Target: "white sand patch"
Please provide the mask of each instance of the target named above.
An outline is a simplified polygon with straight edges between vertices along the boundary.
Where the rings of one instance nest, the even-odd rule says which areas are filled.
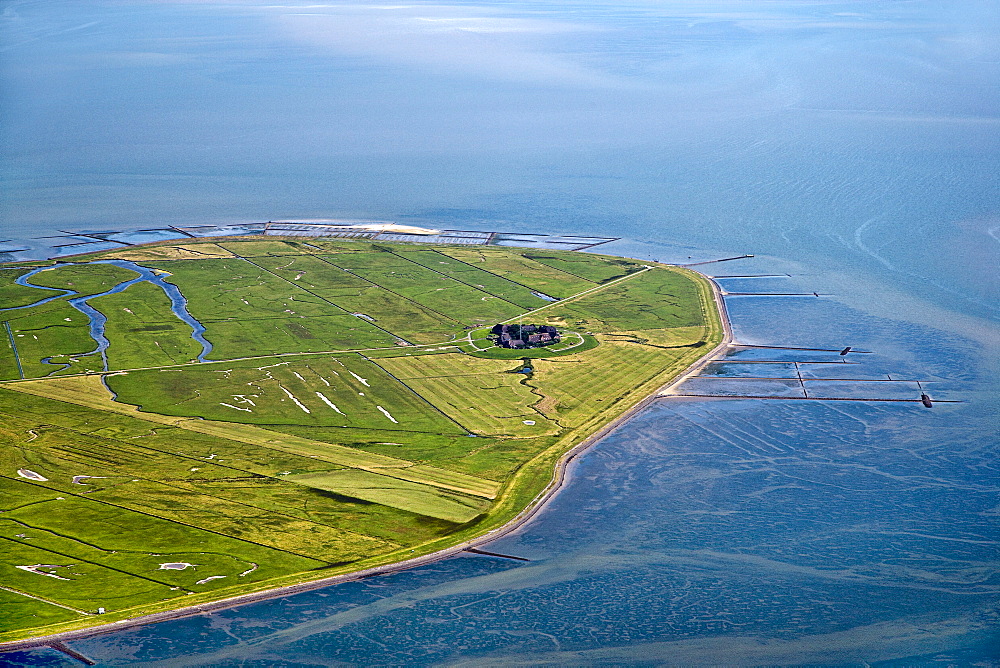
[[[251,568],[241,573],[238,577],[243,577],[253,572],[258,569],[258,564],[251,562]]]
[[[247,403],[252,406],[256,407],[255,402],[246,395],[232,395],[233,399],[240,403]],[[249,395],[252,396],[259,396],[257,395]]]
[[[245,299],[241,299],[241,300],[244,304],[249,305],[249,302]]]
[[[385,409],[381,406],[376,406],[376,408],[384,414],[390,421],[394,423],[398,423],[398,421]]]
[[[221,575],[217,575],[215,576],[211,576],[198,581],[194,584],[204,584],[213,580],[225,578],[227,576]]]
[[[331,386],[330,382],[326,379],[322,377],[320,377],[320,379],[327,387]]]
[[[59,576],[54,573],[48,573],[37,569],[47,569],[68,568],[72,565],[56,565],[36,564],[29,566],[16,566],[17,569],[65,581],[71,581],[72,579]]]
[[[220,402],[220,405],[231,408],[237,410],[247,412],[252,412],[252,409],[235,406],[224,402]]]
[[[299,399],[283,386],[279,385],[278,387],[301,409],[308,414],[311,413],[310,409],[305,406]]]
[[[159,570],[184,570],[189,567],[193,568],[197,567],[195,565],[187,562],[169,562],[165,563],[161,563],[159,566]]]
[[[305,379],[298,373],[294,371],[292,373],[300,380],[304,382],[305,382]]]
[[[84,485],[88,483],[81,482],[82,480],[89,479],[106,479],[106,477],[102,476],[77,475],[72,477],[72,484]]]
[[[324,395],[318,391],[314,393],[325,403],[331,408],[339,414],[344,415],[344,413],[333,403]]]
[[[24,478],[36,481],[44,482],[49,480],[47,478],[33,471],[23,468],[17,471],[18,475]]]
[[[280,362],[275,364],[262,366],[263,367],[258,367],[257,370],[262,370],[266,369],[280,366],[287,365],[290,363],[286,361],[284,362]]]
[[[367,379],[363,378],[360,376],[351,371],[348,372],[356,379],[360,382],[367,387],[371,387],[370,386],[368,382]]]

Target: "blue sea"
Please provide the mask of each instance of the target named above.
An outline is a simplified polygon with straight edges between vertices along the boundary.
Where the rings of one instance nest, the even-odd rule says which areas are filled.
[[[530,525],[487,549],[531,559],[524,562],[471,554],[402,573],[68,643],[102,665],[182,666],[913,665],[1000,666],[1000,354],[1000,7],[995,0],[672,0],[455,2],[6,0],[0,2],[0,251],[61,231],[130,229],[307,218],[370,218],[454,229],[621,237],[597,250],[674,263],[753,254],[753,258],[700,266],[718,279],[727,292],[804,293],[810,296],[729,296],[726,301],[738,340],[747,344],[872,351],[844,357],[824,352],[739,348],[678,390],[686,394],[793,394],[799,373],[812,396],[915,399],[923,391],[939,403],[674,398],[661,400],[576,460],[567,486]],[[3,665],[75,666],[78,662],[50,648],[0,655]]]

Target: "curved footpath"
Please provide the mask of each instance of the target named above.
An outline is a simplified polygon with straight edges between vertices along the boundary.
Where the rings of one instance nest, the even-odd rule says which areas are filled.
[[[522,512],[505,525],[472,540],[424,556],[341,575],[233,597],[216,601],[109,623],[84,629],[0,643],[0,652],[28,649],[71,640],[86,638],[122,630],[239,606],[251,603],[314,590],[337,584],[410,569],[455,556],[471,548],[478,548],[518,531],[546,506],[567,481],[566,471],[569,463],[581,453],[608,435],[647,407],[664,393],[696,373],[732,343],[732,331],[721,290],[718,284],[711,278],[702,274],[712,287],[714,299],[723,328],[723,339],[716,347],[700,358],[667,384],[659,388],[626,412],[563,454],[556,466],[550,483]]]

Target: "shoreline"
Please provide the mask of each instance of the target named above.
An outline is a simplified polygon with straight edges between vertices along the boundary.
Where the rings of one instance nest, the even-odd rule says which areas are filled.
[[[686,368],[667,383],[653,391],[634,406],[562,454],[556,464],[549,484],[519,513],[507,523],[476,538],[426,555],[336,576],[240,595],[214,601],[107,623],[87,628],[16,640],[0,642],[0,653],[49,646],[58,643],[92,637],[129,629],[221,610],[324,588],[329,586],[407,570],[450,558],[473,548],[480,548],[520,530],[548,505],[566,483],[569,464],[579,455],[612,433],[660,398],[661,394],[680,384],[702,368],[719,353],[729,347],[733,339],[732,330],[721,289],[714,279],[691,268],[685,267],[708,282],[723,331],[721,342]]]

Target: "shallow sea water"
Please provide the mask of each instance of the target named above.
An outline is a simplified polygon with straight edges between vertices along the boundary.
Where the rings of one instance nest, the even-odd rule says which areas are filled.
[[[728,291],[817,292],[821,297],[733,297],[726,299],[737,337],[743,343],[873,351],[842,363],[835,353],[743,348],[711,374],[794,378],[794,361],[805,377],[919,380],[932,397],[964,402],[944,404],[664,399],[575,461],[570,483],[529,526],[488,549],[532,559],[530,564],[469,555],[399,574],[70,643],[104,665],[220,666],[455,665],[1000,665],[1000,476],[997,409],[1000,123],[1000,46],[993,2],[778,2],[748,5],[723,2],[496,4],[375,6],[262,3],[7,3],[0,30],[8,37],[0,64],[13,103],[3,105],[6,238],[54,231],[289,217],[369,216],[451,228],[621,236],[605,251],[680,263],[755,252],[756,258],[702,266],[718,275],[791,274],[787,278],[723,279]],[[918,398],[912,384],[875,388],[833,381],[805,385],[840,395]],[[11,665],[77,665],[46,649],[2,656]],[[733,393],[754,381],[700,380],[681,388]],[[791,395],[796,383],[760,381]]]

